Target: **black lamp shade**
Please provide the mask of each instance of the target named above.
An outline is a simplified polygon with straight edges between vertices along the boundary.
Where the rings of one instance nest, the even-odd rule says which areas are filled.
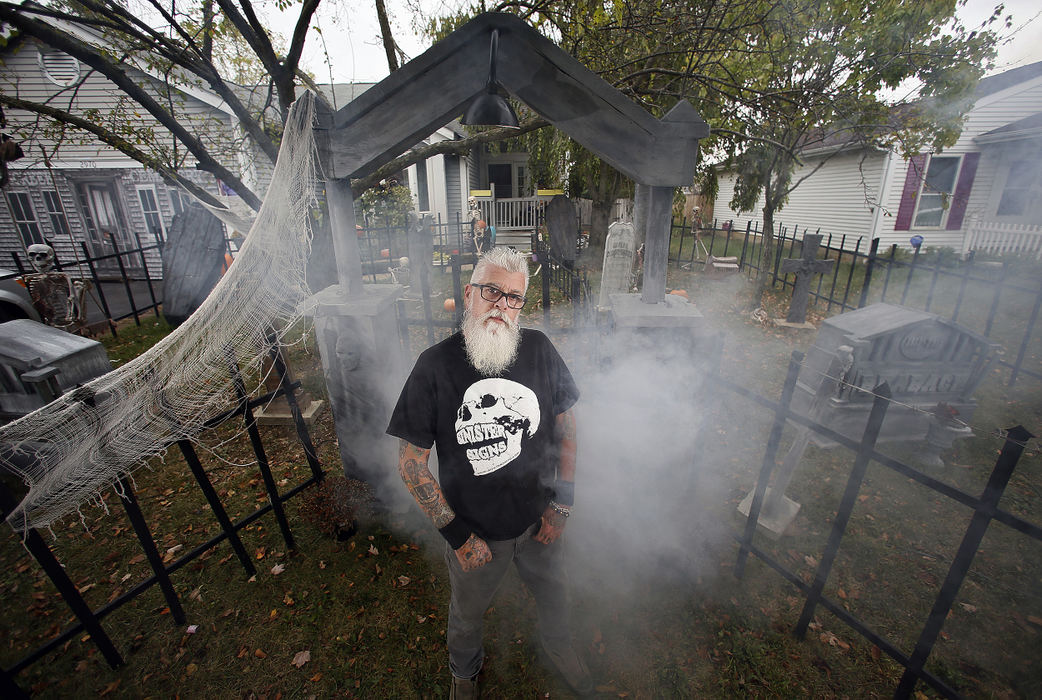
[[[476,98],[469,106],[461,122],[465,125],[476,126],[498,126],[514,128],[519,128],[518,119],[513,109],[504,97],[494,92],[485,92]]]

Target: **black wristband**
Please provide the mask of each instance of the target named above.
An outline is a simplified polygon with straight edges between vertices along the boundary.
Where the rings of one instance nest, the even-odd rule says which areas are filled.
[[[574,505],[574,494],[575,486],[574,482],[568,481],[556,480],[554,486],[555,495],[554,500],[560,504],[566,506],[570,506]]]
[[[458,517],[456,517],[445,526],[438,529],[441,534],[455,551],[466,543],[472,533],[472,529]]]

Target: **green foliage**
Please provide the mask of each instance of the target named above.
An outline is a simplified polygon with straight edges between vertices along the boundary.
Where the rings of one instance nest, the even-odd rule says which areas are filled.
[[[386,225],[401,227],[406,225],[409,213],[413,211],[415,205],[412,194],[409,188],[394,181],[388,181],[367,190],[357,199],[357,205],[362,218],[373,222],[377,225]]]

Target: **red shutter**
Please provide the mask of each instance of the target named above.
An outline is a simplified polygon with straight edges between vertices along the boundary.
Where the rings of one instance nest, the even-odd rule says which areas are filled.
[[[921,184],[926,174],[925,170],[927,158],[927,154],[918,154],[909,159],[905,182],[903,187],[897,216],[894,227],[894,231],[906,231],[910,229],[917,198]]]
[[[980,157],[980,152],[966,153],[962,160],[962,164],[946,226],[946,231],[961,230],[968,201],[973,185],[976,171]]]

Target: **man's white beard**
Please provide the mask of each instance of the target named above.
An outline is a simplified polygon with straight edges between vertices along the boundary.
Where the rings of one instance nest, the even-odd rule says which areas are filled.
[[[516,358],[520,342],[520,331],[519,324],[508,317],[505,312],[495,308],[480,317],[473,316],[468,309],[464,310],[462,329],[468,361],[484,376],[498,375],[512,364]],[[501,318],[506,325],[494,322],[486,324],[489,318]]]

